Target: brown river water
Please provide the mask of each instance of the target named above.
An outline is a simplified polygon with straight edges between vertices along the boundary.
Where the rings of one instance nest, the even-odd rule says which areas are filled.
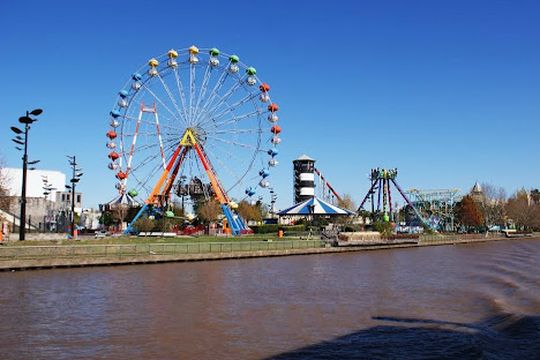
[[[79,268],[0,273],[0,359],[335,359],[540,359],[540,240],[510,240],[481,244],[370,251],[352,253],[185,263]]]

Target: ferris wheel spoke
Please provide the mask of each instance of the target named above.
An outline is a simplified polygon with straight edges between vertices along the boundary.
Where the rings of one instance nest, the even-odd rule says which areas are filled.
[[[244,163],[247,161],[244,159],[239,158],[235,152],[236,151],[230,151],[232,150],[226,148],[229,146],[218,146],[214,143],[215,144],[209,144],[209,149],[213,149],[215,150],[211,152],[211,157],[222,158],[224,159],[224,162],[231,162],[231,160],[234,160],[233,163],[240,164]]]
[[[219,127],[221,127],[236,123],[237,123],[242,120],[259,117],[264,112],[260,109],[257,109],[257,110],[247,113],[239,115],[236,115],[229,119],[222,121],[215,121],[215,120],[219,119],[216,117],[212,118],[213,123],[214,122],[214,126]]]
[[[196,84],[195,82],[196,78],[195,65],[192,63],[190,63],[190,85],[189,106],[189,126],[192,126],[193,122],[193,114],[194,110],[193,108],[194,104],[193,103],[195,95],[194,96],[196,89]]]
[[[201,115],[207,112],[208,107],[211,105],[215,98],[219,96],[218,92],[221,88],[227,79],[229,75],[228,71],[224,70],[218,79],[211,92],[209,97],[206,100],[200,110],[197,119],[195,119],[195,122],[197,122]]]
[[[177,112],[179,117],[183,120],[184,124],[188,125],[187,124],[187,119],[184,119],[182,114],[176,101],[173,95],[168,86],[163,79],[160,73],[158,73],[158,77],[163,87],[169,98],[173,104]]]
[[[179,68],[179,66],[178,66],[174,68],[174,74],[176,82],[177,87],[181,101],[182,105],[182,109],[184,116],[184,117],[187,121],[188,117],[187,108],[187,103],[184,89],[183,84],[180,79]]]
[[[212,131],[208,131],[205,135],[214,135],[233,134],[262,134],[262,129],[258,128],[248,129],[242,129],[233,128],[229,129],[225,129]]]
[[[123,133],[122,135],[125,137],[129,137],[129,138],[137,136],[154,136],[157,134],[154,132],[140,132],[140,130],[137,134],[137,132],[131,133]]]
[[[256,158],[257,152],[254,153],[249,162],[245,168],[244,172],[239,176],[237,170],[236,172],[237,176],[233,174],[236,173],[225,164],[231,160],[229,159],[234,159],[237,164],[242,164],[247,161],[240,159],[231,151],[227,150],[222,147],[210,146],[217,150],[211,154],[216,158],[217,158],[221,165],[229,170],[235,180],[233,184],[229,186],[226,191],[227,193],[234,189],[237,185],[241,183],[252,168]],[[226,161],[222,161],[217,154],[222,154]]]
[[[237,79],[237,82],[233,84],[223,96],[221,96],[217,103],[213,105],[212,106],[208,111],[209,113],[213,113],[217,111],[223,104],[226,104],[229,99],[242,84],[243,81],[243,77]]]
[[[225,170],[229,176],[233,179],[235,185],[226,189],[227,194],[243,177],[244,176],[238,176],[238,172],[233,171],[226,163],[226,161],[222,160],[219,156],[215,155],[211,158],[212,163],[216,163],[219,164],[220,168]],[[216,151],[215,153],[213,151],[213,154],[215,154],[220,153]]]
[[[151,149],[158,146],[159,144],[155,143],[157,144],[148,144],[142,145],[137,147],[137,152],[140,152]],[[123,153],[118,154],[120,155],[128,155],[129,153],[130,152],[127,152]]]
[[[253,150],[257,150],[259,149],[255,146],[248,144],[238,142],[224,139],[216,136],[211,136],[213,135],[209,136],[208,135],[208,139],[216,140],[216,141],[227,144],[241,147]]]
[[[180,121],[180,120],[164,103],[157,95],[145,85],[143,85],[144,87],[152,96],[163,108],[168,111],[175,120]]]
[[[141,160],[137,166],[129,170],[132,172],[134,172],[145,166],[155,160],[159,157],[161,157],[161,152],[156,153],[148,155],[148,156]],[[175,143],[173,143],[168,145],[165,149],[166,152],[168,152],[178,145]],[[161,162],[159,164],[161,167]]]
[[[142,188],[148,193],[150,193],[152,189],[149,187],[147,187],[148,182],[154,178],[154,177],[158,172],[161,168],[161,164],[157,164],[148,172],[148,176],[147,177],[146,175],[144,180],[138,178],[136,174],[132,175],[135,180],[138,184],[140,188]]]
[[[122,115],[121,117],[128,120],[136,122],[138,121],[138,118],[133,117],[126,115]],[[155,122],[151,122],[147,120],[142,119],[139,121],[143,124],[154,126],[155,126]],[[176,130],[179,128],[168,125],[161,125],[162,127],[170,129]],[[163,115],[164,114],[160,114],[161,117],[164,118],[169,121],[172,119],[168,117]]]
[[[193,118],[195,119],[198,117],[199,111],[199,107],[201,104],[202,99],[206,96],[209,81],[210,81],[212,71],[212,67],[208,61],[205,71],[199,92],[199,94],[197,97],[197,101],[195,106],[195,110]]]
[[[234,103],[230,105],[222,111],[222,113],[231,112],[232,112],[243,105],[249,101],[250,101],[257,97],[257,93],[248,93],[246,96]],[[224,103],[222,104],[226,105],[228,104]],[[215,109],[218,110],[218,108]]]

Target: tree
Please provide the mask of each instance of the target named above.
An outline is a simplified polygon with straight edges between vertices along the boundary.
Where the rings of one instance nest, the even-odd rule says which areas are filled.
[[[200,203],[196,210],[197,215],[203,223],[207,225],[212,222],[216,220],[221,212],[220,204],[216,200],[212,199]]]
[[[487,183],[482,183],[482,196],[478,205],[484,220],[484,224],[487,229],[494,225],[505,226],[505,211],[506,191],[501,187],[496,187]]]
[[[461,201],[456,204],[455,213],[456,219],[458,222],[469,230],[472,228],[478,228],[484,224],[484,220],[480,209],[477,203],[473,199],[470,195],[465,195]]]
[[[249,221],[258,221],[256,222],[262,221],[262,204],[259,202],[252,204],[244,200],[238,204],[237,212],[244,220]]]
[[[120,225],[127,220],[126,219],[128,213],[129,207],[125,205],[121,204],[112,206],[111,207],[110,211],[115,224],[118,224]]]
[[[103,211],[99,219],[99,223],[107,227],[114,225],[114,220],[110,211]]]
[[[352,198],[353,197],[349,194],[343,194],[343,196],[338,201],[337,205],[342,208],[345,209],[351,210],[352,211],[356,211],[357,207],[356,204]]]
[[[134,227],[138,232],[142,232],[147,233],[152,231],[155,225],[154,221],[155,220],[148,217],[140,217],[133,225]]]
[[[9,193],[7,185],[7,176],[4,170],[4,167],[2,162],[0,160],[0,209],[4,210],[9,211],[11,206],[12,198]]]
[[[531,230],[540,228],[540,206],[532,201],[528,192],[524,189],[523,189],[516,192],[508,201],[506,205],[506,209],[508,216],[514,223],[519,230]]]

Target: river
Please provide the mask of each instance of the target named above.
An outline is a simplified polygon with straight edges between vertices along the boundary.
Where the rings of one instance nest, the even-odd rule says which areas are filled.
[[[509,240],[479,244],[371,251],[350,253],[202,262],[61,269],[0,273],[0,359],[198,359],[381,358],[540,359],[540,240]]]

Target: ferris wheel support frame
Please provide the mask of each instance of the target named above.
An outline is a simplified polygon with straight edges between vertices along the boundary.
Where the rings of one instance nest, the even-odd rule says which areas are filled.
[[[145,204],[139,211],[128,226],[125,232],[127,234],[135,232],[133,225],[141,216],[149,210],[150,205],[165,206],[169,197],[172,186],[180,168],[189,150],[193,149],[196,153],[207,175],[213,190],[231,229],[233,235],[239,235],[243,232],[248,229],[244,221],[239,215],[234,213],[230,205],[231,201],[229,197],[218,179],[209,159],[202,146],[197,140],[192,130],[188,128],[182,138],[166,166],[162,174],[156,183]]]

